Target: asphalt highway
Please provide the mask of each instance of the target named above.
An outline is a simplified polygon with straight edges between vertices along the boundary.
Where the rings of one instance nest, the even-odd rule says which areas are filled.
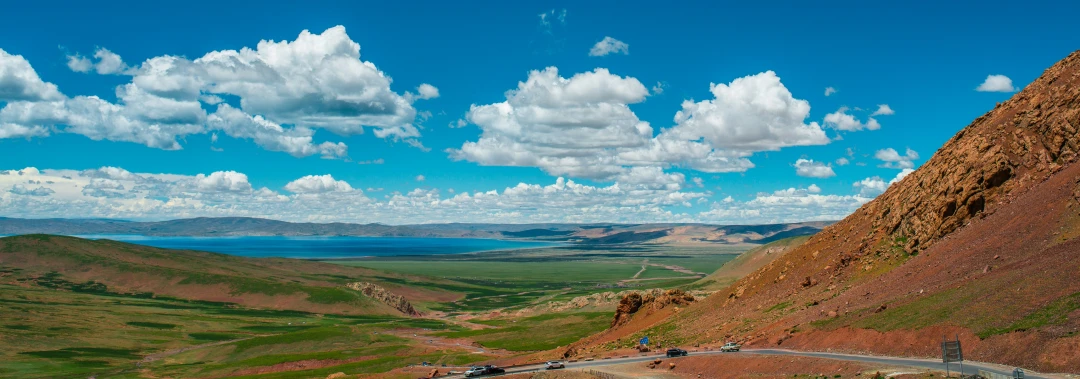
[[[829,359],[877,364],[888,367],[906,367],[935,370],[944,372],[946,368],[945,364],[939,360],[847,354],[816,352],[808,352],[778,349],[748,349],[738,352],[732,352],[724,353],[717,350],[690,352],[688,356],[703,356],[723,354],[751,354],[781,356],[796,356]],[[664,359],[665,363],[672,359],[676,362],[681,358],[666,358],[662,352],[641,356],[631,356],[624,358],[599,359],[591,361],[565,362],[566,369],[587,369],[620,364],[648,362],[658,358]],[[973,375],[982,370],[1012,377],[1012,369],[1004,369],[999,365],[968,361],[963,363],[963,375]],[[523,373],[544,371],[544,364],[513,367],[506,369],[506,374]],[[959,363],[949,363],[949,371],[959,374],[961,367]],[[1026,378],[1049,378],[1025,370]],[[463,378],[461,374],[450,377]]]

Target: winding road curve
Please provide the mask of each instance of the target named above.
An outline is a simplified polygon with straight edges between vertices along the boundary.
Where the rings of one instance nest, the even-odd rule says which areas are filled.
[[[718,351],[710,351],[690,352],[689,356],[704,356],[722,354],[752,354],[782,356],[797,356],[869,363],[895,367],[907,367],[945,371],[947,366],[939,360],[847,354],[816,352],[808,352],[779,349],[749,349],[734,353],[722,353]],[[664,359],[680,359],[678,358],[663,358],[664,354],[650,354],[652,355],[605,359],[586,362],[582,361],[565,364],[567,369],[582,369],[630,363],[648,362],[660,357]],[[1011,369],[995,364],[968,361],[963,363],[963,374],[968,375],[978,374],[979,370],[983,370],[999,374],[1011,376]],[[544,370],[544,365],[538,365],[520,366],[507,369],[506,374],[536,372]],[[1048,376],[1025,370],[1026,378],[1054,378],[1057,376]],[[961,366],[957,363],[950,363],[949,370],[954,373],[959,372]],[[453,378],[462,378],[462,375],[454,375]]]

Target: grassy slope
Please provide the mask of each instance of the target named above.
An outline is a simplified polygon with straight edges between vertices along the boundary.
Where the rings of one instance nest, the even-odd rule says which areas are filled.
[[[779,240],[760,246],[741,254],[708,276],[691,285],[692,288],[697,288],[714,290],[726,287],[743,277],[774,261],[788,251],[802,244],[810,238],[810,236],[798,236]]]
[[[232,304],[194,301],[160,297],[154,298],[105,292],[85,293],[32,286],[0,285],[0,308],[4,316],[0,321],[0,378],[77,377],[145,377],[148,373],[158,377],[201,377],[231,375],[278,364],[306,360],[330,360],[335,371],[355,373],[384,371],[411,362],[424,361],[455,363],[470,359],[465,351],[449,351],[435,356],[411,342],[381,332],[396,328],[428,328],[455,330],[452,326],[433,320],[401,318],[393,316],[325,315],[301,312],[239,308]],[[145,361],[144,356],[205,344],[220,344]],[[277,377],[313,377],[318,370],[273,374]],[[392,354],[392,360],[375,358]],[[472,360],[485,358],[473,355]]]
[[[500,319],[475,322],[498,327],[493,329],[484,329],[444,332],[436,335],[452,338],[471,338],[486,348],[503,349],[514,351],[536,351],[549,350],[575,342],[582,337],[599,332],[607,328],[611,321],[611,314],[607,312],[588,312],[590,313],[550,314],[518,319]]]
[[[189,299],[231,302],[254,307],[297,310],[325,313],[362,314],[392,314],[397,312],[343,287],[346,282],[369,281],[382,284],[391,289],[405,289],[416,298],[423,299],[440,291],[434,289],[418,290],[380,281],[374,271],[360,268],[290,259],[257,259],[203,252],[161,249],[105,240],[88,240],[71,237],[40,235],[27,235],[0,238],[0,269],[19,269],[18,275],[10,275],[9,280],[55,286],[70,286],[91,281],[102,284],[111,292],[151,293]]]

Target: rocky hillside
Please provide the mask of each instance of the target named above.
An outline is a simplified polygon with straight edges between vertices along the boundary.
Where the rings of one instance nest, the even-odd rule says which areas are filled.
[[[1075,162],[1080,143],[1080,51],[1051,66],[1039,79],[956,134],[926,164],[847,218],[823,230],[803,244],[719,292],[651,329],[686,343],[720,343],[734,339],[758,346],[843,350],[934,357],[943,334],[959,334],[965,345],[967,358],[1052,371],[1080,372],[1080,281],[1076,280],[1080,265],[1080,167]]]
[[[369,297],[389,306],[406,315],[417,317],[422,316],[420,312],[416,310],[408,300],[402,296],[395,294],[376,284],[365,282],[355,282],[347,284],[347,287],[353,290],[358,291],[365,296]]]

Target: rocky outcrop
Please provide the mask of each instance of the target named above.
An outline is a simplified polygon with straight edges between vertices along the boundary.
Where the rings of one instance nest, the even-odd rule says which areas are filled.
[[[640,294],[653,291],[659,291],[658,289],[643,290],[630,290],[615,292],[607,292],[597,293],[575,297],[567,301],[552,301],[520,309],[520,310],[504,313],[499,311],[499,317],[508,314],[517,317],[526,317],[538,314],[559,313],[584,309],[603,310],[608,310],[616,308],[622,299],[628,295],[634,293]],[[694,290],[686,292],[698,300],[705,298],[710,295],[713,291]]]
[[[1080,372],[1075,331],[1080,329],[1071,307],[1061,311],[1056,304],[1070,304],[1080,291],[1080,282],[1075,281],[1080,243],[1080,167],[1076,160],[1080,142],[1080,52],[1075,52],[1053,66],[1010,100],[1001,103],[956,134],[921,167],[889,187],[886,192],[850,215],[712,296],[673,315],[661,327],[675,339],[704,343],[737,340],[760,346],[790,346],[808,349],[839,349],[897,355],[934,355],[942,334],[957,333],[965,342],[965,352],[977,359],[1055,371]],[[1062,314],[1044,325],[1032,326],[1028,320],[1047,314]],[[628,298],[628,310],[636,302]],[[889,339],[904,343],[880,343]]]
[[[685,306],[694,302],[696,297],[679,289],[663,290],[657,289],[641,292],[633,292],[626,295],[621,299],[617,307],[611,326],[613,328],[626,324],[638,311],[647,310],[653,311],[662,309],[669,306]]]
[[[409,301],[402,296],[393,293],[375,284],[364,282],[356,282],[347,284],[348,288],[355,290],[366,296],[374,299],[390,306],[406,315],[419,317],[423,315],[419,311],[415,310]]]
[[[1080,52],[1075,52],[1045,71],[1042,76],[1008,101],[999,104],[992,110],[955,135],[918,170],[891,187],[889,191],[857,212],[857,216],[875,228],[862,238],[866,243],[888,237],[889,245],[899,245],[909,252],[923,250],[942,237],[949,234],[983,212],[992,212],[1011,192],[1024,189],[1044,180],[1050,175],[1075,160],[1080,144],[1077,133],[1080,126]],[[826,230],[836,234],[844,232],[842,224]],[[871,243],[863,249],[876,247]]]

